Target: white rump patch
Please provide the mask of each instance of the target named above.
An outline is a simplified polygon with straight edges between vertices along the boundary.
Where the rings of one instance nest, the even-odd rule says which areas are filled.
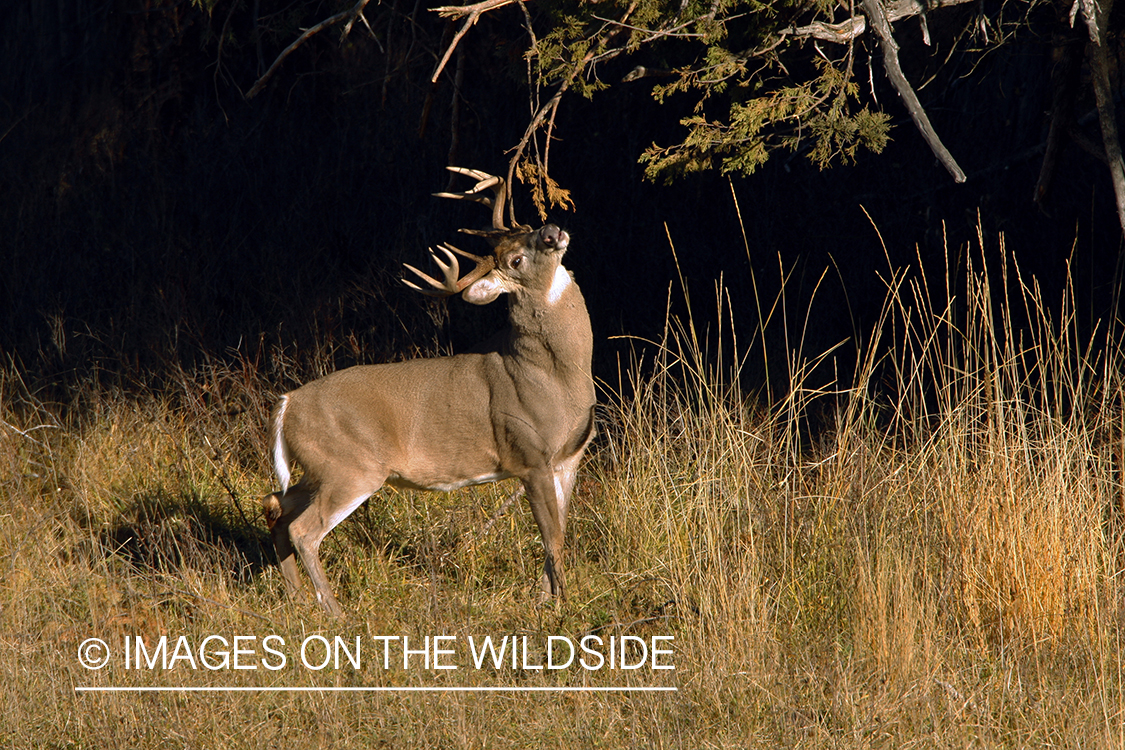
[[[564,291],[568,288],[572,281],[569,272],[561,264],[557,267],[550,289],[549,287],[547,298],[548,303],[553,305],[559,300]]]
[[[287,491],[291,477],[289,466],[290,458],[288,447],[285,440],[283,427],[284,417],[288,402],[288,396],[282,396],[277,407],[275,416],[271,424],[271,437],[274,469],[282,490],[282,495]]]

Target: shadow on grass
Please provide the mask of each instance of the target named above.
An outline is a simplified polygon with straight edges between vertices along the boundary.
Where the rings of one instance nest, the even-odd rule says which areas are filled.
[[[272,544],[264,527],[254,526],[233,506],[228,513],[217,509],[197,495],[177,495],[158,491],[137,495],[119,516],[118,523],[103,530],[97,535],[96,542],[104,554],[118,555],[137,570],[175,575],[187,569],[221,574],[233,582],[245,584],[254,581],[267,566],[275,564]]]

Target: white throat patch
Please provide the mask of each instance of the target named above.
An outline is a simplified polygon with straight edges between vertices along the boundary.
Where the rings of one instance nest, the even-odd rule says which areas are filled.
[[[548,303],[553,305],[559,300],[563,293],[568,287],[572,283],[570,275],[566,269],[561,264],[557,267],[550,289],[549,287],[547,298]]]

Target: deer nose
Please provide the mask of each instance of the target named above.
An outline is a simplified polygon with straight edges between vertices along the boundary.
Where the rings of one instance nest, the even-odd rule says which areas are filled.
[[[569,235],[554,224],[548,224],[539,230],[540,239],[546,247],[558,250],[565,250],[569,241]]]

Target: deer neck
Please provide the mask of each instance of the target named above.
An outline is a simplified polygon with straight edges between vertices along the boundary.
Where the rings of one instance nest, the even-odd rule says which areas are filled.
[[[592,334],[586,305],[580,290],[561,263],[548,289],[522,290],[513,295],[510,301],[510,327],[509,346],[514,356],[527,364],[556,374],[562,377],[590,382],[592,351]]]

